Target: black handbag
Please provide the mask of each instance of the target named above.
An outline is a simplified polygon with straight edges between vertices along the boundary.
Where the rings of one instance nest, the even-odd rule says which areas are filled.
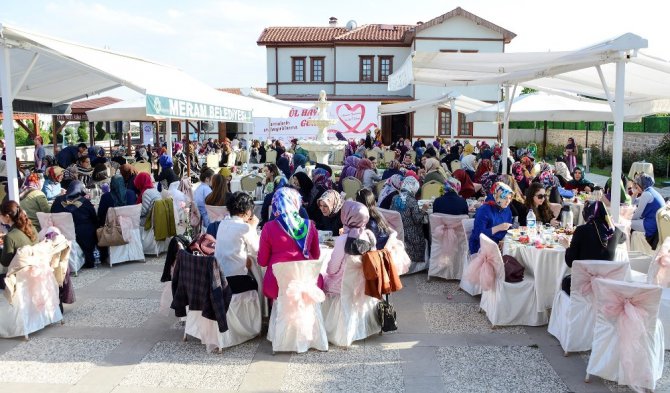
[[[523,281],[525,268],[520,262],[513,257],[508,255],[503,256],[503,261],[505,272],[505,282],[514,283]]]
[[[387,332],[394,331],[398,329],[396,318],[396,313],[393,306],[388,302],[388,294],[385,299],[380,301],[377,305],[377,314],[378,322],[380,323],[382,332]]]

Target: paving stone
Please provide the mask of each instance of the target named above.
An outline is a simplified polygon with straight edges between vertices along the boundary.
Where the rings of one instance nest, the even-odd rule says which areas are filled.
[[[163,272],[143,271],[136,271],[129,273],[112,285],[106,288],[108,290],[135,291],[146,291],[150,290],[155,291],[162,291],[164,283],[159,282]]]
[[[111,273],[110,269],[104,267],[100,267],[96,269],[83,269],[79,271],[78,276],[71,276],[72,282],[75,290],[86,288],[101,278]]]
[[[491,328],[491,324],[484,313],[479,313],[479,306],[474,304],[450,303],[446,304],[438,303],[427,303],[422,306],[432,333],[447,334],[525,334],[525,330],[521,327],[516,326]]]
[[[77,302],[70,313],[66,313],[66,325],[78,327],[108,327],[135,328],[141,326],[152,314],[157,312],[159,305],[159,300],[143,299],[90,299],[81,303]]]

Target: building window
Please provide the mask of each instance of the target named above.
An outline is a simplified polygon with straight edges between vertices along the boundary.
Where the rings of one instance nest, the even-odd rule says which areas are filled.
[[[305,57],[292,57],[292,82],[305,82]]]
[[[311,82],[324,82],[324,57],[311,57]]]
[[[379,71],[379,76],[378,81],[388,81],[388,76],[393,73],[393,56],[380,56]]]
[[[359,82],[373,82],[374,64],[374,56],[360,56],[359,59],[360,64],[359,73]]]
[[[440,136],[447,136],[451,135],[451,109],[439,109],[439,126],[438,132]],[[458,136],[472,136],[473,134],[472,123],[466,122],[465,114],[459,112],[458,117]]]

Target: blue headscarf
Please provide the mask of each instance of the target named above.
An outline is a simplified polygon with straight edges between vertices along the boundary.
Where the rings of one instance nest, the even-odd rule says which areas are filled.
[[[112,176],[110,183],[110,192],[114,203],[114,207],[119,207],[128,205],[126,197],[126,191],[127,191],[123,177],[119,175]]]
[[[160,164],[162,168],[166,168],[174,166],[173,165],[173,161],[171,157],[166,154],[163,154],[159,159],[159,164]]]
[[[293,157],[293,161],[294,173],[300,167],[304,167],[307,161],[306,157],[304,155],[300,154],[295,154]]]
[[[307,248],[307,240],[309,229],[309,221],[301,217],[299,213],[302,201],[298,191],[289,187],[282,187],[275,191],[272,201],[271,207],[272,215],[287,233],[297,244],[305,258],[309,258],[309,252]]]
[[[654,186],[655,182],[653,177],[652,177],[646,173],[641,173],[635,178],[635,182],[639,185],[642,190],[645,190],[650,187]]]

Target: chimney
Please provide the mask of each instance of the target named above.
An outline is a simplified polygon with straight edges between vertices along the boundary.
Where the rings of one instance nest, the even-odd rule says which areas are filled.
[[[329,26],[332,27],[337,27],[337,23],[338,19],[335,17],[330,17],[329,20]]]

